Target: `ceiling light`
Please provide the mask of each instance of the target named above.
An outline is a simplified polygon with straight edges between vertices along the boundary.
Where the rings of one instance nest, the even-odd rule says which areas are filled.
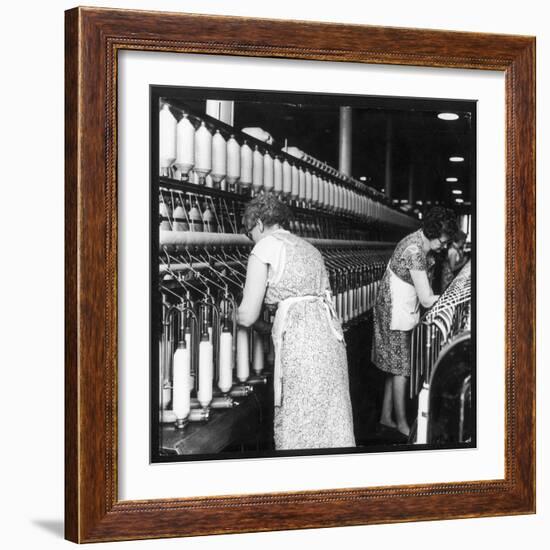
[[[423,201],[419,200],[417,201],[416,202],[417,205],[422,205],[423,203]]]
[[[363,182],[367,181],[367,177],[365,176],[361,176],[360,179],[360,181],[364,181]]]
[[[456,120],[459,118],[458,114],[454,113],[446,112],[442,112],[437,115],[439,119],[449,121]]]
[[[401,204],[406,204],[408,201],[406,199],[402,199],[404,200],[401,200]]]
[[[463,162],[465,158],[457,156],[453,156],[448,159],[452,162]]]
[[[453,189],[452,192],[455,195],[460,195],[462,194],[462,190],[457,189]]]
[[[454,177],[450,177],[446,178],[446,181],[449,182],[457,182],[458,180],[458,178]]]
[[[464,202],[463,199],[459,198],[456,198],[455,201],[456,203],[460,204]]]

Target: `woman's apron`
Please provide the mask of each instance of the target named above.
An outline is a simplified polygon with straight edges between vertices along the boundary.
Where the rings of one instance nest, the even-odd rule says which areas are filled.
[[[328,323],[338,341],[343,341],[343,334],[335,326],[334,322],[338,320],[331,298],[331,293],[327,290],[323,296],[302,296],[292,297],[279,301],[272,329],[272,336],[274,347],[275,360],[273,377],[274,379],[274,406],[282,406],[282,382],[283,376],[281,362],[281,355],[283,339],[287,328],[289,311],[296,303],[306,301],[312,302],[317,301],[322,303],[324,308]]]
[[[404,281],[395,274],[388,263],[387,270],[389,274],[389,282],[391,294],[391,315],[390,330],[410,331],[418,324],[420,316],[419,311],[419,300],[416,290],[414,286]]]

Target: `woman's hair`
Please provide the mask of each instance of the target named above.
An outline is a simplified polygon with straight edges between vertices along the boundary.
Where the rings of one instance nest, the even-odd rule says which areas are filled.
[[[423,234],[429,239],[434,239],[439,238],[443,235],[447,235],[450,239],[454,239],[455,234],[458,230],[458,226],[455,213],[450,209],[442,207],[434,207],[425,214],[423,221]]]
[[[245,224],[252,226],[260,219],[265,226],[270,226],[278,224],[285,228],[289,227],[292,214],[289,208],[272,193],[262,193],[249,201],[245,208],[243,216]]]

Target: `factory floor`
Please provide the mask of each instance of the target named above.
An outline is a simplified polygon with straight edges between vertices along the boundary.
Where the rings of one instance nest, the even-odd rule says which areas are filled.
[[[407,443],[406,438],[396,430],[379,425],[379,420],[384,390],[385,376],[371,361],[373,325],[370,317],[363,322],[348,329],[345,336],[347,349],[350,384],[350,390],[354,419],[354,428],[357,447],[375,447]],[[407,410],[411,428],[416,416],[416,401],[407,401]]]

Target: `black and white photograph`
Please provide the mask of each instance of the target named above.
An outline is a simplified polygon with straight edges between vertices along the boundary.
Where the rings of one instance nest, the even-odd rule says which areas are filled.
[[[151,462],[471,448],[476,446],[476,278],[476,104],[474,100],[157,86],[150,85],[150,224]]]

